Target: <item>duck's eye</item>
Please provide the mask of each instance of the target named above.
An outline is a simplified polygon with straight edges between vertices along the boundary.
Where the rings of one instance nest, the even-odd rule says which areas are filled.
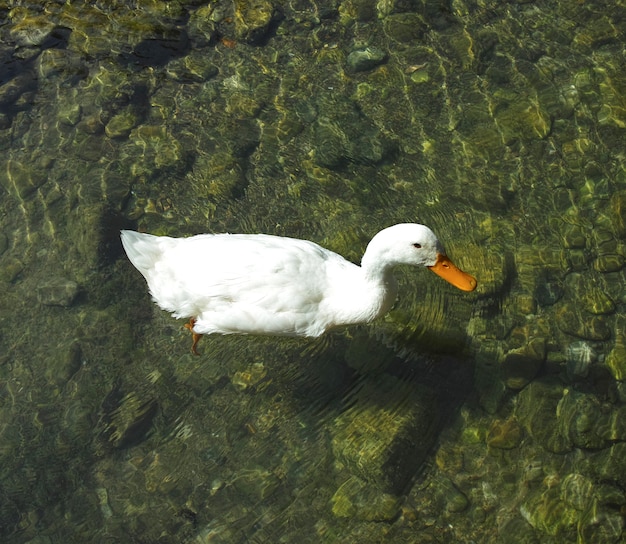
[[[414,243],[413,246],[414,247],[417,249],[421,249],[422,245],[421,247],[421,244],[417,243]]]

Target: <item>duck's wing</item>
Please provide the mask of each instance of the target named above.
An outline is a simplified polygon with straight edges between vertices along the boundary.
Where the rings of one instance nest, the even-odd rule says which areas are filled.
[[[203,235],[179,240],[175,246],[168,249],[156,263],[148,281],[151,293],[158,304],[178,317],[196,317],[195,331],[199,333],[258,333],[306,335],[317,336],[325,330],[326,324],[319,314],[319,306],[328,289],[327,262],[342,258],[312,242],[266,235]]]

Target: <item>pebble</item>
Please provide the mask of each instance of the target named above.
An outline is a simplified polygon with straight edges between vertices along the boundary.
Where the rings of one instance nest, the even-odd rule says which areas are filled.
[[[570,379],[575,378],[585,378],[588,374],[589,368],[592,363],[597,361],[598,357],[597,354],[593,348],[588,342],[582,341],[578,341],[568,345],[566,349],[566,364],[567,374]]]
[[[71,280],[60,278],[54,278],[38,286],[37,291],[37,297],[39,302],[48,306],[55,306],[68,307],[73,304],[79,292],[79,287],[77,283]]]
[[[386,62],[387,56],[385,52],[376,47],[367,47],[353,51],[348,55],[347,60],[348,67],[355,72],[370,70]]]

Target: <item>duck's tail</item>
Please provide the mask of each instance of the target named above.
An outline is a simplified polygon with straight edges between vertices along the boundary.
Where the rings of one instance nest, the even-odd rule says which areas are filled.
[[[147,280],[149,272],[153,269],[155,263],[160,259],[163,250],[159,242],[162,237],[152,235],[128,230],[121,230],[121,237],[122,244],[127,255],[132,264],[141,272]]]

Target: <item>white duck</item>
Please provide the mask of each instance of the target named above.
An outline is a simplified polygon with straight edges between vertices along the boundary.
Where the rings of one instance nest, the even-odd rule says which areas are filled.
[[[396,300],[397,284],[391,269],[402,264],[425,266],[461,290],[473,291],[477,284],[475,278],[463,272],[450,261],[434,233],[427,226],[407,223],[391,226],[377,233],[367,246],[359,267],[337,254],[310,241],[262,234],[206,234],[183,238],[157,236],[125,230],[121,233],[122,242],[129,259],[145,278],[154,302],[177,318],[191,318],[187,326],[193,333],[192,351],[197,354],[196,346],[201,334],[262,334],[317,337],[333,327],[369,322],[389,311]]]

